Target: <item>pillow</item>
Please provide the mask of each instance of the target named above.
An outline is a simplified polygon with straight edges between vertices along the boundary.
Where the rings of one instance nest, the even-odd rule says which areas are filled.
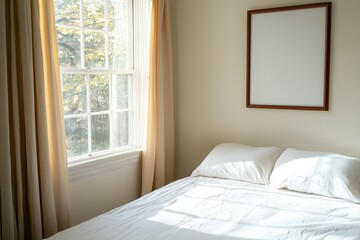
[[[296,191],[316,194],[325,196],[345,199],[356,203],[360,203],[360,160],[355,158],[338,154],[322,152],[303,151],[292,149],[286,149],[279,158],[276,163],[273,171],[270,177],[270,187],[277,189],[285,188]]]
[[[253,147],[245,145],[232,143],[224,143],[216,146],[203,161],[193,172],[191,176],[204,176],[238,180],[261,184],[268,184],[270,175],[276,160],[281,153],[281,149],[274,147]]]

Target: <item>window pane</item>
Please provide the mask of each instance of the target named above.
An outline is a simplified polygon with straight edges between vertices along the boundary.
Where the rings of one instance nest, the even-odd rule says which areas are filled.
[[[132,132],[132,116],[131,112],[125,111],[127,112],[117,112],[113,114],[113,126],[112,130],[113,138],[113,144],[114,148],[115,148],[132,144],[131,143],[130,137],[130,133]]]
[[[109,69],[127,69],[132,68],[132,63],[129,56],[130,52],[131,52],[130,47],[131,31],[132,21],[130,17],[130,13],[131,9],[129,5],[132,1],[124,0],[109,0],[108,28],[110,32],[109,35]]]
[[[85,76],[82,74],[63,74],[62,86],[63,90],[63,101],[64,113],[65,115],[74,114],[85,113],[87,109],[86,98],[86,85]]]
[[[109,0],[108,9],[108,27],[109,31],[125,32],[128,33],[129,21],[129,1],[127,0]]]
[[[129,47],[128,36],[122,33],[110,34],[109,32],[109,68],[112,69],[128,69],[132,67],[130,67],[129,54]]]
[[[112,99],[113,109],[118,110],[132,108],[132,76],[130,75],[113,75],[112,78]]]
[[[85,66],[91,68],[104,68],[105,66],[105,38],[103,33],[87,30],[88,31],[84,31],[85,39]]]
[[[109,110],[109,75],[90,75],[90,84],[91,98],[91,112],[96,112]]]
[[[64,25],[75,26],[79,27],[80,25],[80,5],[79,0],[54,0],[54,6],[55,18],[56,24],[60,24]]]
[[[88,152],[88,139],[87,122],[87,118],[85,117],[79,117],[75,118],[69,118],[65,119],[66,142],[67,144],[67,153],[68,157],[72,157],[87,154]]]
[[[104,29],[105,25],[105,23],[104,18],[105,20],[104,11],[104,0],[84,0],[84,26],[87,28],[100,29]]]
[[[80,45],[80,31],[77,29],[66,27],[59,26],[58,25],[57,30],[58,49],[60,66],[63,67],[79,67],[81,62]]]
[[[92,141],[92,149],[94,152],[97,151],[108,149],[110,148],[110,131],[109,124],[110,126],[109,119],[109,115],[107,114],[103,114],[99,115],[95,115],[91,117],[91,121]]]

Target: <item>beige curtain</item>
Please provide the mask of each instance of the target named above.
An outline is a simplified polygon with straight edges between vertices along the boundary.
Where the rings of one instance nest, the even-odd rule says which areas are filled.
[[[149,90],[149,101],[146,146],[142,158],[142,195],[150,192],[172,181],[174,169],[174,125],[173,102],[172,56],[171,40],[169,2],[168,0],[152,0],[150,43],[150,67]]]
[[[55,23],[52,1],[46,0],[1,0],[0,5],[0,92],[0,146],[1,160],[0,164],[1,202],[1,239],[7,240],[18,239],[41,239],[49,236],[69,226],[69,209],[68,178],[61,93],[56,40]]]

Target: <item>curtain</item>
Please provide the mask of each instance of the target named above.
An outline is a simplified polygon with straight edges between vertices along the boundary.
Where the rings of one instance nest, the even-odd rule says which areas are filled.
[[[150,39],[150,65],[148,107],[146,146],[143,153],[142,160],[142,186],[141,193],[143,195],[168,183],[173,180],[174,164],[174,124],[173,101],[172,57],[169,4],[169,0],[152,0],[151,16]]]
[[[0,81],[0,152],[1,156],[0,169],[0,206],[1,239],[7,240],[18,239],[41,239],[69,227],[69,209],[68,176],[63,115],[55,24],[52,1],[46,0],[1,0],[0,7]]]

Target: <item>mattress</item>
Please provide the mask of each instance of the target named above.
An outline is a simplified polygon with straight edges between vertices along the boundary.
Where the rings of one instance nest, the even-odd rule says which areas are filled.
[[[124,240],[155,239],[187,240],[192,239],[207,240],[217,239],[222,240],[251,239],[255,240],[274,239],[360,239],[360,204],[355,204],[344,200],[284,190],[274,190],[262,185],[239,181],[202,177],[189,177],[174,182],[166,186],[123,206],[66,230],[58,233],[49,239],[54,240],[67,239],[120,239]]]

